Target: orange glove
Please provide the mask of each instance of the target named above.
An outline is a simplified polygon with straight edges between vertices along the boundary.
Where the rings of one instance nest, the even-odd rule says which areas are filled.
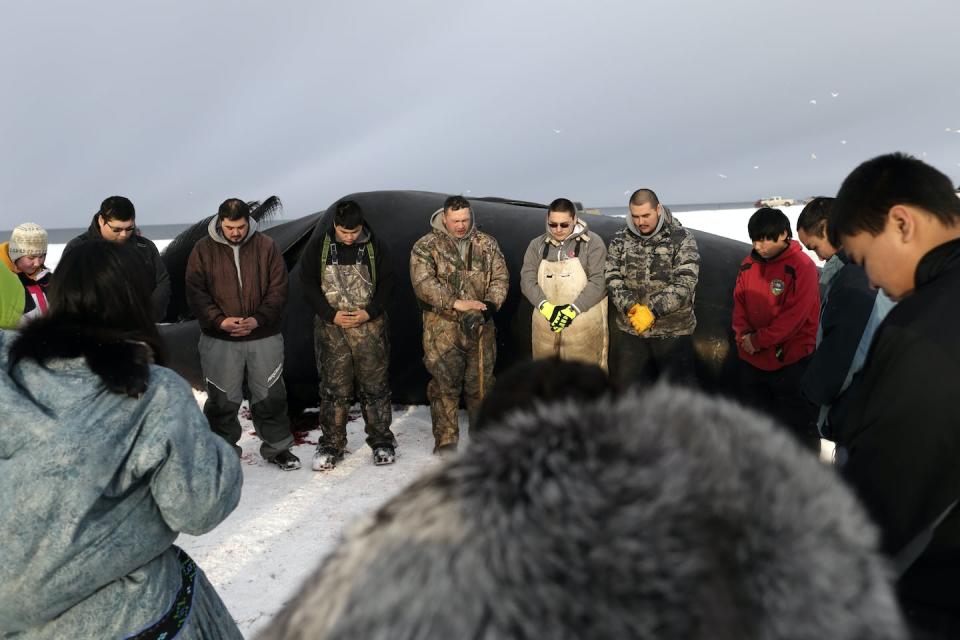
[[[639,334],[641,334],[648,330],[654,323],[656,318],[652,312],[646,305],[634,304],[627,313],[627,317],[635,331]]]

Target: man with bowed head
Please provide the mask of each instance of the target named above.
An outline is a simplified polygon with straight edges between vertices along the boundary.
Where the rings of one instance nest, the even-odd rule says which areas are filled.
[[[491,318],[507,297],[509,275],[504,257],[496,240],[477,229],[470,204],[463,196],[449,196],[430,219],[432,230],[414,244],[410,258],[411,283],[423,313],[423,337],[424,363],[431,377],[427,390],[437,455],[446,455],[456,452],[459,440],[457,415],[461,391],[464,395],[472,426],[485,392],[491,388],[496,357],[496,330]]]
[[[258,231],[256,220],[246,202],[232,197],[223,202],[209,223],[208,235],[197,242],[189,257],[185,278],[187,301],[202,330],[198,349],[208,397],[203,409],[212,429],[231,444],[239,454],[238,442],[242,434],[237,414],[243,399],[244,384],[249,389],[252,420],[261,442],[260,452],[264,459],[284,470],[299,469],[300,461],[289,449],[293,442],[287,414],[286,392],[282,375],[284,350],[280,319],[287,299],[287,271],[280,251],[272,239]]]
[[[696,326],[694,308],[696,287],[699,279],[700,259],[697,243],[692,233],[686,230],[651,189],[637,189],[630,198],[626,226],[615,234],[608,247],[605,274],[606,285],[613,304],[617,330],[611,333],[610,373],[613,379],[623,387],[633,384],[648,384],[664,375],[680,385],[696,386],[692,335]]]
[[[79,243],[93,239],[103,239],[111,242],[128,243],[136,249],[151,278],[151,300],[154,320],[160,323],[164,320],[171,295],[171,287],[168,273],[155,244],[150,240],[142,235],[136,225],[136,212],[133,204],[128,198],[121,196],[110,196],[103,201],[98,211],[93,217],[87,231],[71,240],[64,249],[64,256]]]
[[[828,221],[831,242],[844,248],[851,260],[865,269],[869,281],[898,303],[880,324],[852,399],[843,432],[837,434],[837,447],[846,454],[840,473],[852,485],[882,531],[884,549],[896,558],[896,568],[901,574],[898,592],[907,617],[924,638],[960,638],[960,508],[960,413],[956,404],[960,375],[960,202],[947,175],[915,158],[897,153],[874,158],[860,165],[844,180]]]
[[[601,237],[589,230],[586,222],[578,217],[574,204],[566,198],[558,198],[551,203],[547,211],[545,232],[531,240],[524,256],[520,277],[522,292],[535,308],[532,317],[532,352],[534,358],[557,356],[563,359],[577,360],[606,368],[608,346],[606,293],[604,279],[606,248]]]
[[[392,418],[388,372],[390,354],[389,331],[386,305],[392,294],[394,277],[390,256],[386,245],[374,231],[356,201],[347,200],[337,203],[331,215],[321,219],[301,255],[301,278],[305,296],[315,312],[314,331],[316,362],[320,380],[320,425],[322,432],[312,464],[313,470],[322,471],[332,469],[343,460],[347,442],[346,425],[355,390],[360,398],[369,447],[376,465],[392,464],[395,459],[396,441],[390,429]]]
[[[772,416],[789,429],[809,449],[819,453],[820,439],[815,424],[816,407],[801,395],[800,383],[815,347],[820,307],[817,270],[813,262],[803,251],[799,243],[793,239],[789,220],[781,210],[763,207],[757,210],[748,221],[748,232],[753,243],[753,250],[741,263],[735,286],[732,325],[738,348],[742,400]]]

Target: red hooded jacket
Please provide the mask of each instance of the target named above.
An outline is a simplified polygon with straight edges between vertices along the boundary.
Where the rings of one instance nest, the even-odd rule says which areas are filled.
[[[802,250],[798,241],[792,239],[787,248],[776,257],[766,260],[753,252],[741,262],[734,293],[733,329],[736,334],[739,358],[760,369],[773,371],[797,362],[814,351],[820,311],[818,272],[813,262]],[[759,351],[752,355],[745,353],[740,343],[742,335],[753,333],[751,342]]]

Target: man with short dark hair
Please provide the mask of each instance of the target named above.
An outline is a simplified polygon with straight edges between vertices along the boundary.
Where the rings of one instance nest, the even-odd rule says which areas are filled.
[[[781,210],[763,207],[757,210],[748,221],[748,230],[754,249],[741,263],[734,291],[733,328],[740,358],[741,400],[764,411],[789,428],[802,444],[819,453],[820,439],[815,424],[816,407],[801,395],[800,382],[815,346],[819,312],[818,274],[814,262],[803,252],[799,243],[793,240],[789,220]]]
[[[842,431],[856,374],[861,370],[876,328],[894,304],[887,297],[870,287],[865,273],[861,267],[851,262],[845,252],[831,243],[827,235],[828,218],[835,198],[817,197],[808,202],[797,219],[797,233],[800,243],[825,262],[820,273],[820,316],[815,349],[801,381],[802,392],[810,401],[819,406],[818,429],[823,437],[833,441],[835,431]]]
[[[839,471],[853,485],[883,533],[883,548],[894,557],[900,572],[899,595],[907,618],[928,637],[960,637],[960,509],[955,508],[960,492],[960,414],[956,405],[960,375],[960,295],[960,202],[947,175],[915,158],[899,153],[877,157],[860,165],[843,182],[829,220],[830,241],[841,244],[854,262],[863,266],[871,283],[899,302],[880,325],[850,407],[848,423],[836,439],[845,459]]]
[[[424,363],[431,377],[427,390],[435,442],[434,452],[443,457],[456,452],[459,440],[458,410],[461,393],[465,396],[471,426],[475,423],[476,413],[485,394],[492,387],[496,352],[496,329],[491,317],[505,301],[509,285],[509,275],[504,257],[496,240],[476,228],[470,203],[460,195],[448,197],[441,208],[431,215],[431,231],[414,244],[410,258],[411,283],[423,313],[423,337]]]
[[[531,326],[533,358],[556,357],[566,360],[578,360],[606,369],[608,350],[607,300],[604,279],[606,248],[602,238],[588,228],[587,222],[577,215],[576,207],[568,198],[557,198],[549,205],[546,216],[545,232],[532,239],[524,255],[520,276],[521,291],[534,307]]]
[[[305,296],[315,312],[315,352],[320,384],[320,424],[322,432],[313,461],[313,470],[330,470],[343,459],[347,441],[346,426],[355,388],[359,394],[367,438],[376,466],[394,463],[396,441],[390,429],[392,418],[388,369],[390,354],[388,319],[385,310],[393,289],[394,274],[388,248],[373,231],[356,201],[346,200],[336,204],[332,214],[321,219],[300,256],[301,276]]]
[[[91,239],[103,239],[114,242],[129,242],[136,248],[152,281],[153,287],[151,297],[154,318],[158,323],[164,320],[171,294],[171,287],[167,271],[156,245],[150,240],[141,234],[136,225],[136,214],[133,203],[127,198],[122,196],[110,196],[103,201],[98,211],[94,216],[87,231],[68,242],[63,252],[63,256],[80,242]]]
[[[696,327],[695,292],[699,277],[700,259],[697,243],[692,233],[686,230],[651,189],[637,189],[630,198],[626,226],[615,234],[608,247],[605,269],[606,286],[611,298],[617,330],[610,333],[610,376],[624,388],[632,384],[649,384],[664,376],[677,384],[696,387],[695,362],[692,335]]]
[[[287,299],[287,271],[280,251],[271,238],[259,232],[247,202],[232,197],[223,202],[209,224],[208,235],[197,242],[188,259],[185,278],[187,302],[202,328],[199,353],[208,396],[203,409],[213,430],[241,453],[238,443],[242,433],[237,414],[244,396],[244,385],[248,388],[253,425],[262,442],[260,452],[263,458],[285,471],[300,468],[300,460],[288,449],[294,441],[290,431],[283,374],[284,345],[281,330],[282,313]]]

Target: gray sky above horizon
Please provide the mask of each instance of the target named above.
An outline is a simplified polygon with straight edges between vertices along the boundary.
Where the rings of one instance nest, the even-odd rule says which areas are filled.
[[[359,0],[351,3],[214,0],[205,2],[104,0],[94,3],[12,0],[0,5],[0,70],[6,87],[0,105],[0,192],[3,196],[0,229],[30,220],[51,228],[85,226],[105,196],[120,193],[134,200],[140,224],[190,222],[213,212],[224,198],[260,199],[277,194],[289,219],[317,211],[349,192],[383,189],[415,189],[546,202],[564,195],[590,206],[620,206],[633,188],[652,186],[666,203],[745,201],[772,195],[800,197],[834,193],[849,170],[869,157],[898,149],[918,155],[960,183],[960,83],[955,78],[960,3],[954,0],[794,2],[774,0],[591,2],[532,0],[473,2]]]

